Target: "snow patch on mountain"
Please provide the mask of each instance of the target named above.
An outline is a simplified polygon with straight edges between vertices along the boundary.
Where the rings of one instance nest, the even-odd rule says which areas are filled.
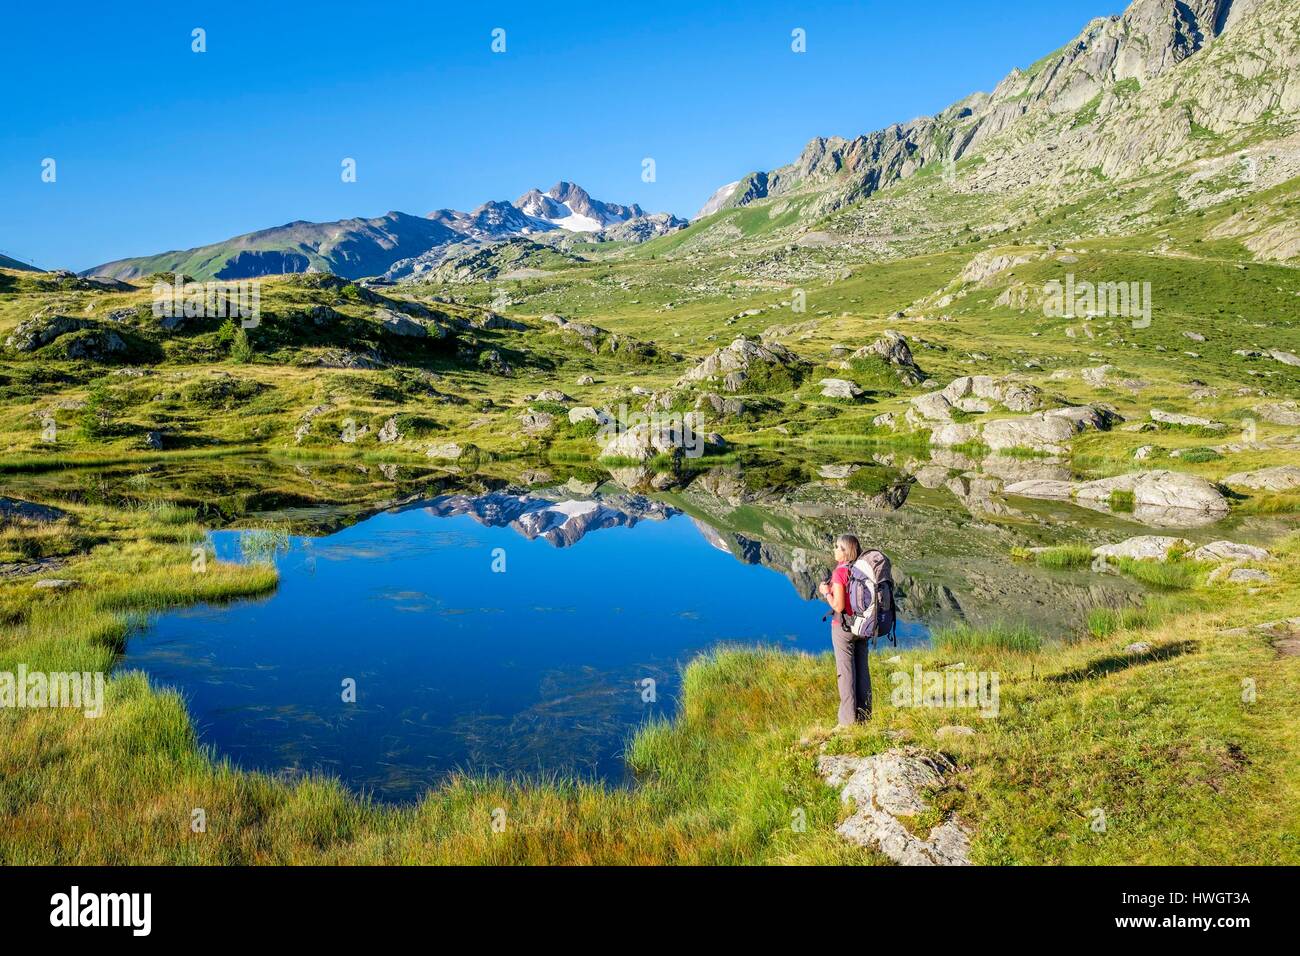
[[[736,190],[741,181],[737,180],[719,187],[709,198],[697,213],[694,219],[698,220],[719,211]]]

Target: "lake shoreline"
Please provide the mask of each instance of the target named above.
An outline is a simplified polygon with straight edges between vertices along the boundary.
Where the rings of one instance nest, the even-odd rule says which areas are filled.
[[[186,704],[176,693],[152,689],[139,673],[114,673],[107,683],[106,714],[92,723],[57,712],[5,712],[4,779],[7,863],[544,862],[885,862],[873,851],[850,844],[834,832],[850,812],[816,772],[820,758],[917,746],[950,754],[959,775],[935,796],[936,812],[969,826],[975,863],[1193,862],[1296,862],[1295,824],[1276,809],[1296,787],[1297,747],[1284,728],[1295,725],[1300,676],[1294,656],[1279,656],[1267,635],[1230,636],[1242,624],[1236,587],[1198,583],[1146,614],[1094,622],[1090,638],[1025,652],[990,641],[904,652],[874,675],[878,719],[861,729],[832,733],[833,683],[828,656],[730,649],[706,653],[687,666],[678,717],[645,727],[628,745],[628,762],[641,783],[631,792],[562,781],[524,785],[456,777],[407,809],[375,808],[332,781],[314,778],[291,785],[214,762],[199,746]],[[268,568],[215,562],[203,576],[191,572],[192,543],[202,532],[191,512],[75,504],[67,536],[93,534],[100,543],[59,570],[79,588],[8,595],[4,667],[20,660],[47,671],[92,671],[110,668],[134,613],[269,592],[277,585]],[[891,706],[890,673],[950,668],[960,661],[970,670],[1002,673],[1003,716],[990,721],[962,710]],[[1263,621],[1300,616],[1300,542],[1294,534],[1276,544],[1268,568],[1274,579],[1252,598],[1251,618]],[[1105,837],[1090,829],[1092,801],[1111,821]],[[1244,679],[1255,681],[1255,702],[1241,701]],[[206,831],[190,827],[196,809],[205,811]],[[43,813],[45,806],[65,807],[56,820]]]

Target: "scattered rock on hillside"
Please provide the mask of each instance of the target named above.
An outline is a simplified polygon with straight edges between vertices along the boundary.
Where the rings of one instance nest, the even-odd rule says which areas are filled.
[[[1092,406],[1074,408],[1051,409],[1019,419],[1002,419],[989,422],[983,427],[982,441],[995,451],[1017,448],[1023,448],[1055,454],[1068,453],[1070,439],[1089,429],[1106,430],[1117,419],[1113,414]]]
[[[69,579],[61,579],[47,578],[45,579],[40,579],[34,582],[34,587],[46,590],[67,590],[76,588],[80,586],[81,582]]]
[[[975,735],[976,731],[972,728],[962,725],[947,725],[937,728],[934,732],[934,736],[938,739],[942,740],[949,739],[958,739],[971,737]]]
[[[600,425],[604,425],[612,421],[611,417],[607,412],[588,406],[579,406],[568,410],[568,419],[573,425],[585,421],[593,421]]]
[[[977,441],[980,436],[980,426],[972,423],[947,422],[936,425],[932,430],[930,438],[930,445],[946,448],[958,446]]]
[[[498,313],[490,311],[471,320],[471,324],[474,328],[486,330],[526,331],[527,326],[520,322],[506,318]]]
[[[992,250],[979,252],[964,268],[957,278],[964,283],[984,284],[991,278],[1019,265],[1032,261],[1032,257],[1025,255],[1013,255]]]
[[[521,425],[524,431],[531,434],[539,433],[550,428],[554,422],[554,417],[550,413],[531,411],[525,413],[520,416]]]
[[[372,370],[385,368],[389,364],[386,358],[378,350],[368,350],[362,353],[340,348],[329,348],[309,357],[304,357],[301,364],[308,366],[331,369],[351,369]]]
[[[1300,367],[1300,357],[1292,353],[1279,350],[1269,350],[1268,355],[1276,361],[1289,366]]]
[[[1226,580],[1230,583],[1268,583],[1272,580],[1271,575],[1264,571],[1250,568],[1233,568],[1227,575]]]
[[[715,393],[705,393],[697,397],[694,410],[707,413],[711,412],[714,418],[731,419],[738,418],[745,414],[749,407],[745,401],[739,398],[724,397]]]
[[[1153,408],[1149,413],[1152,420],[1158,423],[1189,427],[1198,427],[1218,431],[1227,427],[1223,424],[1202,417],[1164,411]]]
[[[907,422],[915,426],[923,426],[928,423],[952,421],[952,403],[940,392],[932,392],[913,398],[906,415]]]
[[[1270,555],[1266,549],[1251,545],[1224,540],[1207,543],[1198,548],[1188,556],[1194,560],[1201,561],[1264,561],[1269,559]]]
[[[1261,635],[1269,639],[1279,656],[1300,656],[1300,617],[1276,620],[1254,625],[1226,629],[1219,632],[1227,636],[1242,637]]]
[[[642,423],[611,436],[604,444],[601,454],[607,458],[621,458],[644,461],[658,454],[676,454],[680,452],[699,452],[704,450],[700,443],[705,447],[722,445],[720,437],[712,434],[707,435],[694,430],[694,422],[688,417],[685,428]]]
[[[1082,483],[1075,489],[1075,498],[1081,501],[1107,503],[1114,492],[1132,492],[1136,517],[1140,517],[1140,509],[1149,509],[1192,512],[1215,517],[1227,515],[1228,503],[1216,486],[1203,478],[1185,473],[1162,470],[1155,470],[1124,475]]]
[[[69,517],[69,513],[56,507],[38,504],[14,498],[0,496],[0,523],[17,520],[35,523],[50,523]]]
[[[321,415],[333,410],[334,406],[328,402],[314,407],[305,412],[294,431],[296,443],[300,443],[310,432],[312,420]]]
[[[1265,421],[1274,424],[1289,426],[1300,426],[1300,409],[1295,402],[1286,402],[1261,405],[1255,408],[1255,414]]]
[[[93,322],[63,315],[37,316],[20,323],[6,339],[5,346],[19,352],[28,352],[35,351],[51,343],[63,335],[80,330],[95,327]]]
[[[1118,369],[1114,365],[1104,364],[1099,366],[1082,369],[1080,373],[1082,378],[1085,383],[1095,388],[1104,388],[1112,376],[1118,373]]]
[[[901,333],[893,330],[886,330],[876,341],[853,352],[848,358],[853,359],[863,359],[871,357],[877,357],[894,367],[900,379],[907,385],[915,385],[924,381],[925,375],[917,364],[906,339]]]
[[[906,746],[867,757],[841,756],[823,756],[818,759],[817,770],[830,786],[841,788],[841,800],[854,806],[854,813],[836,829],[847,840],[858,845],[876,849],[897,863],[904,865],[970,865],[970,832],[952,817],[931,829],[925,840],[913,834],[899,818],[919,816],[930,809],[927,792],[943,786],[956,769],[948,759],[940,754]]]
[[[124,356],[128,351],[128,345],[116,331],[103,329],[87,330],[68,339],[66,345],[65,354],[68,359],[98,362],[110,361]]]
[[[862,466],[857,464],[837,463],[823,465],[819,467],[818,473],[821,478],[829,480],[843,480],[848,478],[854,473],[860,470]]]
[[[1149,535],[1131,537],[1115,544],[1105,545],[1094,548],[1092,553],[1095,557],[1123,559],[1166,561],[1174,551],[1184,552],[1193,546],[1193,542],[1180,537]]]
[[[1235,473],[1222,479],[1225,485],[1263,491],[1280,492],[1300,488],[1300,466],[1290,465],[1280,465],[1254,471]]]
[[[1041,499],[1074,500],[1091,507],[1107,509],[1114,492],[1131,493],[1134,501],[1133,518],[1151,524],[1205,523],[1222,517],[1228,513],[1228,502],[1214,484],[1197,476],[1172,471],[1156,470],[1079,483],[1062,480],[1031,479],[1010,484],[1003,490],[1005,494]]]
[[[434,337],[442,337],[446,332],[438,326],[431,326],[403,314],[384,308],[376,309],[375,317],[381,324],[384,330],[390,334],[400,337],[419,338],[429,337],[432,333]]]
[[[767,341],[761,342],[740,337],[725,347],[716,350],[683,376],[677,383],[679,387],[695,383],[724,378],[740,373],[748,377],[756,366],[765,367],[768,371],[785,369],[796,383],[806,369],[807,364],[793,352],[779,343]]]
[[[958,377],[942,389],[941,393],[950,404],[968,411],[991,411],[991,403],[1000,403],[1012,411],[1029,412],[1042,406],[1041,392],[1034,386],[1007,379],[998,379],[985,375]],[[966,404],[973,398],[984,404],[974,405]]]
[[[387,419],[381,427],[377,434],[378,441],[385,444],[392,443],[399,441],[402,437],[398,426],[396,416]]]
[[[350,444],[354,444],[369,434],[370,429],[368,425],[364,425],[357,427],[349,420],[344,422],[344,427],[340,433],[339,440],[344,443]]]
[[[827,378],[820,381],[822,388],[820,393],[822,397],[851,400],[855,400],[862,397],[864,393],[857,385],[850,381],[843,379]]]
[[[426,453],[426,457],[436,459],[455,460],[460,458],[465,452],[464,448],[460,445],[453,442],[436,444],[429,447]]]

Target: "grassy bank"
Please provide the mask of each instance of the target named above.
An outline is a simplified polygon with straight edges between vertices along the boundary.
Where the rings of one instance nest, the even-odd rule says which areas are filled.
[[[875,753],[905,741],[951,753],[962,771],[935,804],[958,814],[974,831],[973,858],[981,863],[1300,863],[1300,826],[1292,811],[1300,794],[1300,658],[1280,656],[1263,636],[1227,635],[1223,628],[1300,614],[1300,535],[1278,547],[1273,578],[1242,611],[1240,587],[1198,585],[1162,602],[1158,613],[1092,614],[1088,640],[1056,641],[1052,635],[952,633],[932,648],[873,659],[875,718],[869,726],[833,733],[834,677],[830,658],[759,649],[722,649],[688,666],[678,719],[642,728],[627,749],[640,786],[624,791],[558,781],[526,783],[457,779],[429,793],[418,806],[396,810],[370,805],[323,778],[290,782],[234,770],[201,749],[181,696],[152,687],[140,673],[115,673],[108,682],[105,715],[91,720],[69,711],[2,710],[0,718],[0,863],[815,863],[880,863],[880,857],[842,842],[833,829],[848,811],[814,773],[818,753]],[[192,565],[200,530],[180,509],[112,510],[80,505],[75,526],[42,534],[94,535],[102,544],[57,572],[83,585],[63,592],[12,583],[3,588],[0,670],[101,670],[109,668],[134,618],[164,606],[260,594],[276,584],[271,566]],[[891,673],[958,664],[1000,674],[1000,714],[894,706]],[[937,727],[969,725],[972,737],[935,739]],[[196,808],[206,815],[205,832],[192,830]],[[1093,829],[1097,808],[1105,814],[1105,833]],[[1145,652],[1124,652],[1137,640],[1151,645]],[[18,529],[6,546],[20,550]]]

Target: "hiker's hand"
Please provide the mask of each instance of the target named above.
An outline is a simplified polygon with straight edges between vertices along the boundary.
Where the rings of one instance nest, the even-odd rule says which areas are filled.
[[[824,597],[827,597],[829,593],[829,588],[827,583],[823,581],[819,583],[818,588],[819,594]]]

